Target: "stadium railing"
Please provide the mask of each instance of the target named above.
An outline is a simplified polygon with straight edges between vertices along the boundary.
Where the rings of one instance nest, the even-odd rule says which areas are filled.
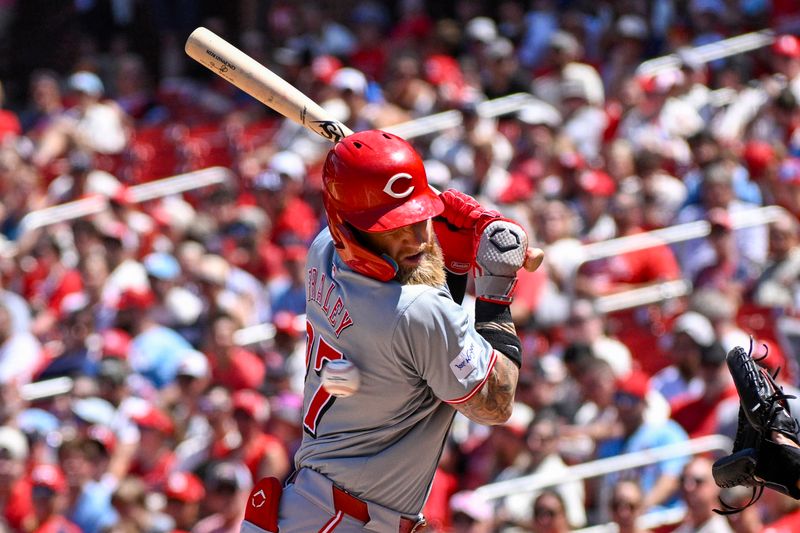
[[[740,35],[708,44],[686,49],[683,54],[693,61],[700,63],[706,63],[755,50],[772,44],[775,39],[775,33],[770,28]],[[682,61],[681,55],[674,53],[645,61],[637,69],[637,74],[646,75],[654,75],[660,72],[672,70],[680,68]]]
[[[139,203],[210,186],[224,183],[232,179],[233,174],[231,170],[223,167],[212,167],[133,186],[129,188],[131,202]],[[31,231],[44,227],[75,219],[93,215],[101,212],[108,208],[108,198],[101,195],[96,195],[90,197],[30,212],[21,219],[20,226],[20,234],[23,235]]]
[[[567,483],[578,481],[653,464],[666,460],[697,455],[714,451],[726,453],[730,452],[732,445],[731,439],[723,435],[710,435],[674,444],[577,464],[555,473],[533,474],[485,485],[475,489],[475,495],[487,501],[495,500],[516,494],[533,492]],[[673,511],[668,513],[653,513],[642,516],[642,525],[650,528],[677,522],[681,520],[684,514]],[[595,530],[593,526],[586,531],[608,531],[608,529]],[[608,526],[596,526],[604,529]]]
[[[710,225],[707,221],[701,220],[627,236],[586,244],[577,251],[569,265],[563,265],[571,274],[570,289],[574,288],[574,280],[582,265],[589,262],[612,257],[625,253],[643,250],[664,245],[675,244],[706,237],[710,231]],[[691,285],[686,279],[659,283],[653,285],[602,297],[597,302],[598,307],[604,308],[605,312],[610,312],[686,295],[691,291]],[[779,219],[786,211],[778,206],[766,206],[730,214],[734,230],[768,224]]]
[[[458,127],[462,122],[462,117],[460,112],[455,109],[442,112],[401,123],[385,128],[388,131],[406,139],[410,139],[430,134],[447,129]],[[477,115],[487,118],[492,118],[516,112],[533,103],[547,104],[528,93],[516,93],[480,103],[476,107]]]

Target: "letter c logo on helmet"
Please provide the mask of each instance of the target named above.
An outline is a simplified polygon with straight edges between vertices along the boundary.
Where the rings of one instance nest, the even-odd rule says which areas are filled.
[[[404,179],[411,180],[413,179],[411,175],[407,173],[398,173],[390,178],[382,191],[394,198],[400,199],[408,196],[412,193],[414,189],[414,185],[410,185],[402,192],[395,192],[393,189],[394,184],[399,180]]]
[[[428,184],[422,159],[408,142],[395,135],[379,130],[367,130],[350,135],[335,144],[328,154],[322,171],[323,185],[323,200],[328,218],[328,225],[339,255],[348,266],[361,274],[383,281],[391,280],[397,272],[397,264],[360,243],[354,231],[369,232],[388,231],[434,217],[442,212],[445,206]]]

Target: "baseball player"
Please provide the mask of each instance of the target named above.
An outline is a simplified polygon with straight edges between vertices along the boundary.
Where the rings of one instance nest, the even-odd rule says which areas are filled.
[[[482,424],[499,424],[510,416],[521,360],[520,345],[509,311],[518,268],[535,269],[542,260],[541,250],[528,248],[525,232],[517,225],[484,208],[468,196],[450,190],[438,195],[428,186],[422,160],[406,141],[383,131],[369,130],[346,137],[331,149],[323,167],[324,203],[329,223],[310,246],[306,266],[308,347],[303,420],[305,435],[295,458],[296,473],[282,490],[277,478],[261,479],[251,494],[242,528],[243,532],[419,532],[425,523],[421,514],[449,428],[457,411]],[[320,374],[327,362],[342,359],[352,362],[360,374],[360,388],[349,397],[334,397],[322,386]],[[468,270],[473,270],[476,291],[475,326],[461,304]]]

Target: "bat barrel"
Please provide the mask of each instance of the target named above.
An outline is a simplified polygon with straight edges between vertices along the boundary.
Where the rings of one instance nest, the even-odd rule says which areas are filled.
[[[348,127],[331,117],[325,110],[296,88],[263,65],[205,27],[199,27],[190,34],[185,45],[185,51],[189,56],[229,82],[287,118],[313,131],[324,138],[333,142],[353,133]]]

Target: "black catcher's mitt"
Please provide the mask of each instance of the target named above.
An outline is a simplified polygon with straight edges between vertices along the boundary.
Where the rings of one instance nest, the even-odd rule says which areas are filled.
[[[777,432],[798,444],[798,424],[792,416],[786,399],[791,397],[784,394],[781,387],[775,381],[779,368],[773,376],[757,363],[769,354],[756,359],[752,357],[752,339],[749,353],[739,346],[727,353],[726,361],[736,387],[740,400],[738,425],[732,453],[716,461],[713,466],[713,476],[718,486],[725,488],[741,485],[754,488],[753,495],[750,501],[742,507],[732,507],[722,502],[723,510],[716,510],[720,515],[738,512],[756,502],[766,486],[800,500],[798,485],[800,478],[800,448],[777,443],[773,439],[773,434]]]

